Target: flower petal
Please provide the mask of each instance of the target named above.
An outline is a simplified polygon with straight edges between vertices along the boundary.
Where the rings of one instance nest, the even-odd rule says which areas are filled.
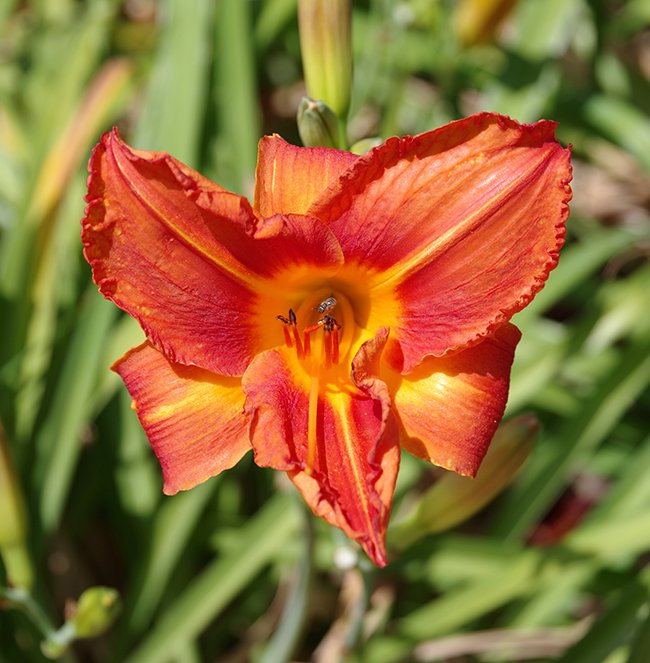
[[[309,463],[308,439],[310,399],[310,379],[294,356],[285,349],[267,351],[253,361],[242,379],[246,400],[245,410],[251,419],[250,433],[256,464],[286,471],[299,489],[314,512],[342,530],[361,544],[369,556],[380,566],[386,565],[385,535],[399,462],[399,451],[395,421],[390,411],[390,398],[385,384],[375,377],[378,359],[387,339],[388,331],[382,328],[376,337],[362,346],[353,362],[353,375],[357,382],[357,389],[351,382],[348,387],[322,390],[318,395],[315,454],[310,468]]]
[[[415,455],[447,469],[469,476],[475,475],[503,415],[508,395],[510,371],[520,333],[514,325],[507,323],[475,346],[443,358],[428,358],[407,377],[394,372],[387,380],[394,396],[395,409],[404,431],[402,446]]]
[[[250,448],[247,430],[247,422],[243,414],[244,395],[240,379],[223,377],[198,368],[171,363],[149,343],[145,342],[116,362],[113,368],[123,379],[133,399],[133,406],[160,462],[164,477],[164,492],[169,495],[191,488],[235,465]]]
[[[343,258],[334,235],[318,220],[277,216],[260,221],[246,200],[228,192],[166,154],[131,150],[115,132],[106,134],[95,149],[90,162],[88,205],[82,231],[86,255],[101,293],[138,319],[151,341],[172,360],[229,375],[241,375],[252,357],[267,346],[264,329],[269,320],[258,320],[259,303],[265,296],[277,295],[277,284],[271,284],[271,277],[295,268],[337,269]]]
[[[482,113],[413,138],[391,139],[361,158],[308,211],[329,224],[341,243],[347,262],[358,263],[370,274],[375,300],[396,300],[394,317],[381,323],[390,327],[389,362],[406,374],[428,354],[438,356],[475,342],[495,329],[532,299],[556,264],[564,236],[570,196],[570,151],[561,147],[554,137],[554,123],[546,121],[524,126],[499,115]]]
[[[307,148],[291,145],[277,135],[263,137],[259,142],[255,197],[255,207],[264,217],[276,214],[304,214],[316,198],[346,170],[357,158],[356,154],[328,148]]]

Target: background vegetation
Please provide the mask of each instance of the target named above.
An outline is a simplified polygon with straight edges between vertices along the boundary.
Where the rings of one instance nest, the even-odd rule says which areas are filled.
[[[27,504],[30,552],[37,574],[35,594],[52,624],[64,622],[65,603],[93,584],[111,586],[121,592],[123,611],[107,635],[75,645],[65,660],[143,663],[338,661],[358,662],[559,660],[565,662],[643,663],[650,660],[650,479],[650,4],[643,0],[519,0],[495,35],[477,43],[452,2],[429,0],[372,0],[354,2],[355,78],[350,126],[351,139],[421,132],[480,109],[499,111],[526,122],[546,117],[558,120],[560,141],[574,144],[575,183],[568,245],[544,292],[516,320],[524,332],[515,365],[508,416],[527,411],[537,415],[543,427],[532,455],[511,487],[477,516],[455,529],[419,538],[382,571],[374,572],[332,528],[306,514],[279,477],[244,460],[236,469],[187,493],[163,498],[160,472],[119,380],[107,367],[143,336],[133,321],[97,295],[79,241],[87,158],[100,133],[115,123],[136,147],[168,151],[228,188],[250,195],[258,137],[273,130],[298,143],[294,115],[303,90],[294,0],[0,0],[0,419]],[[41,661],[40,634],[30,619],[7,603],[0,612],[0,660],[4,663]],[[404,458],[394,515],[440,475],[411,458]]]

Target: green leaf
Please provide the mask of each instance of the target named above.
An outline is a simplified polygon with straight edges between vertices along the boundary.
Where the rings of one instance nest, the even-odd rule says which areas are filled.
[[[165,151],[192,167],[197,167],[200,161],[205,107],[209,87],[210,59],[212,37],[210,29],[212,22],[213,4],[207,0],[197,0],[190,2],[183,0],[165,0],[162,4],[162,27],[157,55],[143,110],[135,132],[134,143],[143,149]]]
[[[553,446],[544,449],[544,439],[539,443],[545,457],[530,465],[530,470],[511,493],[496,525],[496,531],[507,537],[522,538],[559,495],[581,462],[591,452],[604,440],[627,410],[650,383],[650,337],[644,337],[630,346],[598,384],[595,393],[585,401],[579,415],[567,420],[556,433]]]
[[[237,547],[227,555],[212,562],[167,609],[136,651],[126,659],[125,663],[165,663],[173,658],[177,650],[196,637],[217,617],[230,601],[252,583],[259,572],[279,554],[297,527],[299,515],[289,495],[276,495],[241,529]]]
[[[638,622],[639,610],[648,599],[648,587],[636,580],[629,583],[610,605],[607,609],[594,623],[585,637],[575,645],[565,652],[564,656],[558,659],[558,663],[601,663],[621,644],[628,640]]]
[[[646,112],[636,107],[628,101],[618,98],[599,95],[593,95],[586,102],[584,106],[584,114],[587,121],[605,136],[635,156],[644,169],[650,172],[650,120]]]
[[[74,471],[81,448],[81,432],[90,415],[93,391],[98,379],[98,373],[108,369],[100,365],[101,349],[105,343],[117,311],[115,307],[97,294],[95,286],[91,285],[86,293],[84,307],[74,334],[71,339],[62,372],[57,384],[54,396],[36,440],[36,464],[33,475],[34,483],[39,499],[40,517],[45,531],[51,531],[57,527],[68,495]]]
[[[415,610],[398,622],[396,627],[401,634],[414,639],[430,638],[454,632],[469,624],[474,620],[501,607],[514,599],[525,595],[533,590],[537,581],[537,571],[539,563],[538,555],[534,553],[522,552],[503,572],[493,577],[466,584]]]

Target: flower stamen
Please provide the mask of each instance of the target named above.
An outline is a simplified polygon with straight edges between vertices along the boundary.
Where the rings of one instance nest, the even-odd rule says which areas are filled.
[[[276,318],[282,322],[285,341],[285,345],[289,348],[292,348],[295,342],[298,358],[300,359],[304,358],[305,354],[297,327],[297,320],[295,312],[290,307],[289,311],[288,318],[282,315],[277,315]]]
[[[323,340],[325,357],[325,367],[328,368],[332,365],[332,341],[331,332],[325,331]]]
[[[332,339],[332,347],[331,358],[332,364],[337,365],[339,362],[339,328],[334,328],[331,333]]]
[[[312,334],[318,330],[323,330],[322,345],[318,344],[319,362],[325,363],[325,368],[329,369],[332,365],[338,365],[340,358],[340,331],[342,326],[330,312],[340,304],[334,296],[330,295],[321,301],[319,305],[312,309],[322,315],[314,324],[303,329],[302,334],[298,331],[297,316],[293,309],[289,309],[288,316],[276,315],[276,319],[283,323],[284,342],[287,348],[296,348],[296,353],[299,360],[303,360],[312,357]]]
[[[310,336],[315,331],[322,328],[324,332],[324,341],[326,360],[326,365],[329,367],[331,363],[338,364],[338,331],[342,327],[335,318],[329,314],[326,314],[314,324],[303,331],[304,345],[304,354],[306,357],[310,356],[311,348]],[[332,334],[336,332],[336,357],[333,352],[333,345]]]

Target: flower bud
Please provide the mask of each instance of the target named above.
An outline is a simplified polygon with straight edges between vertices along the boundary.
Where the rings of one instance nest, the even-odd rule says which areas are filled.
[[[75,613],[69,621],[73,626],[76,638],[88,638],[100,635],[110,627],[119,613],[121,607],[119,594],[115,589],[99,586],[89,588],[83,592],[79,599]]]
[[[314,100],[308,97],[303,97],[298,109],[297,121],[299,133],[303,144],[307,147],[326,147],[337,148],[338,125],[337,119],[332,109],[320,100]]]
[[[515,5],[517,0],[458,0],[454,14],[454,24],[456,33],[460,41],[466,45],[473,45],[489,41],[493,38],[498,29]]]
[[[13,586],[29,589],[33,582],[33,572],[30,559],[25,544],[27,530],[24,503],[13,464],[10,458],[3,429],[0,427],[0,552],[6,568],[7,578]]]
[[[532,415],[523,415],[501,425],[497,431],[475,479],[447,472],[422,496],[412,510],[389,531],[392,546],[399,549],[406,548],[424,535],[447,530],[467,520],[489,503],[504,489],[509,485],[532,450],[539,428],[537,420]]]
[[[112,625],[120,610],[121,606],[118,592],[110,587],[94,586],[83,592],[77,603],[68,608],[73,613],[58,630],[51,632],[41,644],[42,653],[49,659],[60,659],[77,639],[89,638],[101,635]]]
[[[334,112],[339,118],[344,119],[348,111],[350,100],[352,69],[351,34],[351,0],[298,0],[298,11],[300,40],[304,72],[308,95],[315,99],[322,99]]]

